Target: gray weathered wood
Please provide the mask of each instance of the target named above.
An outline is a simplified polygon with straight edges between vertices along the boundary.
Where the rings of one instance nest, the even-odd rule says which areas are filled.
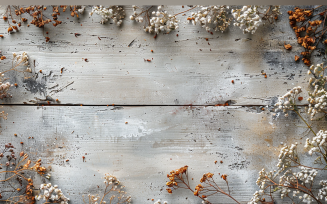
[[[13,98],[4,103],[21,104],[37,97],[41,97],[47,94],[59,99],[62,104],[92,104],[175,105],[195,104],[200,105],[212,105],[234,99],[237,105],[265,105],[269,103],[269,98],[282,94],[294,86],[300,85],[306,87],[307,78],[305,75],[307,67],[301,63],[294,63],[294,55],[299,53],[302,48],[297,45],[295,36],[288,22],[287,6],[282,8],[283,14],[275,25],[264,25],[253,35],[243,35],[239,28],[231,26],[226,33],[216,32],[212,35],[199,26],[186,23],[187,16],[179,16],[181,23],[180,29],[169,34],[160,34],[155,40],[151,34],[145,33],[142,28],[143,24],[134,23],[128,17],[120,28],[110,24],[102,25],[98,22],[100,18],[95,14],[91,17],[86,13],[91,10],[88,6],[85,15],[78,19],[70,17],[69,12],[61,14],[60,18],[64,19],[62,24],[56,27],[47,24],[43,30],[31,25],[28,29],[24,23],[19,32],[9,35],[6,32],[8,25],[1,20],[0,29],[5,36],[1,41],[1,49],[3,54],[9,58],[2,62],[1,70],[8,69],[11,65],[11,52],[26,51],[30,58],[31,67],[35,73],[42,69],[42,74],[38,73],[37,79],[28,83],[23,83],[19,75],[11,79],[11,83],[18,83],[19,87],[12,90]],[[180,6],[168,6],[168,10],[177,13],[183,10]],[[283,49],[284,41],[293,45],[292,52]],[[55,94],[51,91],[65,86],[71,82],[75,82],[60,92]],[[132,11],[130,6],[126,6],[126,16],[129,17]],[[50,36],[50,42],[46,43],[44,36]],[[268,74],[267,79],[261,74],[262,70]],[[81,33],[80,37],[75,37],[74,33]],[[151,59],[151,62],[145,62],[144,59]],[[50,88],[58,84],[57,88]],[[60,73],[62,66],[64,71]],[[135,41],[128,47],[133,40]],[[87,58],[88,62],[83,61]],[[234,80],[235,84],[230,83]]]
[[[165,191],[166,174],[170,171],[185,165],[189,165],[190,178],[195,178],[191,182],[193,186],[197,184],[203,173],[213,172],[219,182],[219,173],[227,173],[232,193],[240,201],[248,201],[257,187],[255,183],[258,173],[263,167],[272,168],[277,162],[279,150],[282,146],[280,142],[289,143],[299,142],[299,150],[303,151],[301,147],[306,138],[311,135],[298,118],[292,116],[286,119],[273,120],[268,110],[260,111],[255,108],[229,107],[89,107],[82,106],[66,107],[47,107],[7,106],[2,109],[9,113],[8,121],[1,121],[2,129],[0,141],[18,143],[23,140],[27,152],[31,152],[34,158],[41,158],[46,164],[51,166],[53,176],[50,182],[58,184],[71,199],[72,204],[81,203],[81,194],[98,193],[97,185],[102,184],[101,176],[108,172],[117,176],[124,184],[128,193],[132,195],[134,203],[151,203],[151,199],[161,198],[170,201],[169,203],[202,203],[188,191],[180,189],[171,195]],[[233,203],[222,196],[217,203]],[[326,122],[314,123],[315,125],[325,126]],[[82,155],[86,157],[86,162],[83,163]],[[27,139],[33,135],[34,139]],[[64,161],[69,158],[69,162]]]

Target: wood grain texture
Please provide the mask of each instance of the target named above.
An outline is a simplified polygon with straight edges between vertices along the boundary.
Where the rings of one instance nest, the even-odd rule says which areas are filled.
[[[244,203],[249,200],[254,191],[258,189],[255,183],[259,171],[263,168],[273,168],[277,163],[277,159],[282,142],[286,143],[297,142],[302,146],[305,140],[310,134],[296,116],[292,115],[286,119],[273,120],[270,111],[259,111],[255,108],[229,107],[89,107],[82,106],[66,107],[51,107],[7,106],[3,109],[10,114],[8,120],[2,122],[1,143],[7,142],[18,143],[24,141],[25,152],[30,152],[34,158],[42,158],[45,164],[50,165],[52,170],[51,182],[58,184],[71,199],[72,204],[81,203],[81,194],[98,193],[97,185],[102,185],[101,177],[106,173],[111,173],[117,176],[126,187],[126,191],[133,197],[134,203],[151,203],[151,199],[161,198],[170,201],[169,203],[202,203],[187,190],[179,189],[171,195],[165,191],[166,174],[170,171],[189,164],[190,177],[195,179],[190,183],[195,187],[203,173],[213,172],[222,186],[218,173],[227,173],[232,193],[236,198]],[[228,198],[221,196],[216,203],[233,203]],[[320,122],[313,125],[325,126],[327,122]],[[86,156],[86,162],[83,162],[82,156]],[[32,135],[35,139],[26,139]],[[69,162],[64,161],[69,158]]]
[[[4,103],[21,104],[37,97],[43,97],[47,94],[59,99],[62,104],[78,104],[105,105],[110,104],[131,105],[212,105],[234,99],[236,105],[267,105],[270,98],[284,93],[288,89],[298,85],[305,86],[308,79],[305,75],[307,67],[301,63],[294,63],[294,55],[299,53],[301,49],[296,42],[296,38],[288,22],[287,7],[282,7],[283,14],[275,25],[264,25],[253,35],[244,35],[239,28],[232,26],[224,33],[216,32],[212,35],[199,26],[186,23],[186,19],[190,12],[185,16],[179,16],[181,23],[180,29],[169,34],[160,34],[155,40],[151,34],[145,33],[142,28],[143,24],[132,22],[128,17],[120,28],[112,24],[101,25],[99,16],[95,14],[91,17],[87,14],[78,19],[70,17],[69,12],[61,14],[60,18],[64,19],[63,24],[56,27],[48,24],[43,30],[31,25],[28,29],[24,23],[19,32],[8,35],[6,31],[8,26],[4,21],[0,21],[0,34],[6,35],[1,41],[1,47],[2,53],[9,58],[2,62],[1,69],[8,69],[11,65],[11,52],[26,51],[30,58],[31,67],[36,74],[35,80],[23,82],[22,77],[16,74],[11,79],[11,83],[18,83],[18,88],[12,90],[13,98]],[[179,6],[168,6],[167,10],[177,13],[184,9]],[[293,46],[292,52],[285,50],[283,46],[285,41]],[[52,92],[72,82],[74,83],[61,91],[57,93]],[[130,6],[125,7],[127,17],[133,13]],[[50,41],[46,44],[44,36],[50,36]],[[262,70],[267,73],[267,79],[261,74]],[[90,12],[90,7],[86,7],[86,13]],[[144,59],[151,59],[151,62],[145,62]],[[75,38],[75,33],[82,34]],[[63,74],[59,71],[64,67]],[[5,5],[0,10],[4,11]],[[87,58],[88,62],[83,61]],[[230,83],[234,80],[235,84]]]
[[[11,88],[12,99],[3,100],[3,110],[8,113],[8,120],[1,120],[1,130],[0,143],[10,142],[15,143],[24,142],[23,149],[31,154],[32,158],[41,158],[51,168],[52,174],[51,182],[59,185],[71,200],[72,204],[82,204],[82,196],[91,193],[101,193],[97,186],[103,183],[101,177],[106,173],[112,173],[120,179],[135,203],[146,204],[160,198],[177,204],[201,204],[200,200],[187,191],[179,190],[170,195],[165,191],[166,173],[188,164],[192,186],[195,187],[203,173],[213,172],[219,181],[219,173],[227,173],[232,195],[245,204],[258,188],[255,183],[259,171],[264,167],[269,169],[276,165],[281,143],[298,142],[301,146],[310,133],[299,118],[292,114],[287,118],[274,119],[271,110],[277,96],[298,85],[307,90],[307,67],[301,63],[295,63],[294,58],[301,50],[289,25],[286,11],[292,7],[282,6],[282,15],[276,24],[263,26],[253,35],[243,35],[239,28],[231,26],[226,33],[208,33],[202,28],[184,22],[189,14],[179,17],[181,24],[180,29],[169,34],[160,34],[156,39],[142,30],[142,24],[135,23],[127,18],[121,27],[110,24],[101,25],[97,16],[89,17],[90,6],[86,8],[86,14],[79,19],[72,18],[68,12],[60,14],[64,24],[55,27],[48,25],[42,29],[24,24],[18,32],[10,35],[6,33],[8,25],[0,19],[0,34],[5,35],[0,41],[0,49],[7,59],[0,62],[1,70],[10,69],[13,52],[27,52],[33,73],[32,77],[24,80],[20,73],[7,73],[11,83],[18,83],[18,88]],[[60,106],[25,106],[24,103],[34,104],[35,97],[43,99],[47,96],[58,99]],[[311,123],[316,130],[326,126],[325,120]],[[217,203],[234,203],[224,196],[216,198]],[[181,6],[168,6],[168,10],[178,13],[182,10]],[[213,106],[232,100],[232,106],[222,107]],[[293,48],[291,52],[284,49],[284,42],[292,44]],[[125,6],[126,16],[132,14],[131,6]],[[50,41],[46,44],[44,36],[50,36]],[[4,12],[5,6],[1,6],[0,13]],[[267,73],[267,79],[262,75],[262,71]],[[46,100],[37,102],[41,104],[47,104]],[[319,62],[315,55],[312,61]],[[151,63],[143,60],[151,58]],[[75,33],[82,34],[75,38]],[[81,157],[86,156],[86,163]],[[85,106],[69,106],[81,104]],[[307,98],[305,93],[300,95]]]

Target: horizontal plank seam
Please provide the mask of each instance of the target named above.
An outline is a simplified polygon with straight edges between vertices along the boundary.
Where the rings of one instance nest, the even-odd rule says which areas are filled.
[[[109,106],[115,107],[113,106],[128,107],[142,107],[146,106],[153,107],[168,107],[166,106],[175,107],[173,106],[178,107],[190,106],[195,107],[195,106],[202,107],[251,107],[255,106],[259,107],[268,106],[266,105],[260,105],[256,104],[250,105],[249,104],[245,105],[239,104],[241,105],[230,105],[226,106],[222,105],[202,105],[194,104],[196,105],[191,104],[179,105],[168,104],[160,105],[149,104],[139,105],[141,104],[136,105],[132,105],[124,104],[125,105],[117,104],[113,105],[95,104],[1,104],[0,106],[106,106],[110,107]],[[296,105],[299,106],[308,106],[308,104],[304,104],[302,105]]]

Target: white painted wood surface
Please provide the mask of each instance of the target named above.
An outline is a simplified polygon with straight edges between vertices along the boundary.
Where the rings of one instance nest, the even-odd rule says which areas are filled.
[[[96,193],[105,173],[111,173],[120,178],[135,203],[153,203],[151,199],[163,199],[173,203],[202,203],[188,191],[179,190],[170,195],[165,190],[166,175],[169,171],[189,164],[190,177],[195,179],[191,183],[195,186],[203,173],[228,173],[233,196],[244,203],[250,199],[257,187],[255,183],[259,171],[264,167],[272,167],[276,164],[281,142],[304,142],[309,133],[297,117],[275,120],[267,108],[261,112],[261,106],[272,104],[271,99],[298,85],[307,88],[306,66],[301,63],[295,63],[293,57],[302,49],[297,46],[295,36],[289,25],[286,12],[288,7],[283,7],[283,14],[276,25],[261,27],[255,35],[244,35],[238,28],[232,27],[224,34],[216,33],[212,35],[201,28],[184,22],[187,16],[179,16],[183,24],[179,30],[168,35],[159,34],[156,40],[141,29],[141,25],[126,19],[121,28],[114,25],[101,25],[96,15],[89,17],[90,6],[85,15],[79,19],[70,17],[68,12],[62,14],[63,24],[55,28],[48,24],[44,30],[49,32],[50,42],[45,43],[42,29],[23,25],[19,32],[10,35],[6,34],[7,24],[0,21],[0,33],[6,36],[0,40],[2,53],[8,58],[1,63],[1,71],[10,68],[12,52],[26,51],[30,59],[31,68],[36,72],[42,70],[35,79],[26,83],[19,74],[9,73],[11,83],[18,83],[18,87],[11,90],[13,98],[2,102],[6,104],[2,110],[9,114],[6,121],[1,120],[1,130],[0,143],[25,141],[24,147],[51,166],[53,178],[51,180],[62,188],[73,204],[82,203],[82,194]],[[44,99],[47,95],[60,100],[61,106],[26,106],[22,103],[34,104],[35,97]],[[231,99],[233,106],[225,107],[203,106],[222,103]],[[283,47],[284,41],[293,45],[293,52],[286,51]],[[216,203],[232,203],[232,201],[222,196]],[[180,11],[182,6],[168,6],[169,10]],[[127,17],[132,13],[131,6],[125,6]],[[70,85],[57,93],[51,91]],[[325,122],[317,122],[313,125],[325,126]],[[72,104],[83,104],[89,106],[66,106]],[[260,71],[265,71],[269,77],[265,78]],[[222,160],[223,164],[213,163]],[[32,135],[35,140],[27,139]],[[127,46],[135,39],[131,47]],[[150,58],[152,62],[143,62]],[[74,33],[81,33],[76,38]],[[81,157],[86,156],[86,163]],[[113,104],[117,106],[100,106]],[[64,67],[63,73],[59,72]]]

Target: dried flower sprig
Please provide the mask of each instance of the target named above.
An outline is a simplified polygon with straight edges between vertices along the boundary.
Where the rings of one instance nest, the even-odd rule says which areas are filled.
[[[107,8],[101,5],[99,6],[94,6],[89,14],[92,16],[94,12],[95,13],[103,18],[102,19],[99,23],[104,24],[110,20],[108,19],[112,19],[113,23],[114,23],[118,26],[120,26],[122,24],[123,20],[125,17],[125,9],[124,11],[123,7],[114,5],[110,6]]]
[[[228,27],[230,24],[231,20],[232,19],[227,17],[229,6],[223,5],[216,5],[204,6],[198,5],[197,7],[201,9],[197,12],[193,12],[191,13],[191,17],[187,18],[188,21],[192,22],[193,25],[199,24],[208,31],[211,31],[212,27],[215,31],[219,31],[223,33]]]
[[[314,160],[314,164],[319,164],[324,168],[319,168],[308,166],[303,165],[300,161],[298,156],[296,152],[297,144],[292,144],[290,148],[286,145],[281,149],[279,157],[279,161],[277,165],[278,169],[273,171],[267,172],[264,168],[259,172],[259,176],[256,183],[260,188],[260,190],[255,192],[249,204],[265,203],[266,201],[264,197],[269,196],[273,202],[272,193],[276,192],[280,192],[281,198],[289,198],[293,202],[298,199],[305,203],[311,203],[313,202],[322,203],[323,196],[324,188],[320,189],[318,196],[316,196],[313,187],[318,171],[322,171],[327,170],[327,161],[319,163],[316,163],[317,159]],[[309,154],[312,155],[312,148],[317,148],[317,143],[311,142],[308,138],[305,147],[308,151],[309,149]],[[313,152],[318,152],[323,154],[326,160],[326,152],[325,148],[323,153],[319,150],[313,150]],[[319,140],[315,136],[313,141]],[[325,183],[321,182],[319,183],[322,185]],[[324,133],[322,130],[319,132]]]
[[[4,82],[9,78],[5,78],[5,73],[11,71],[23,72],[26,78],[28,78],[25,74],[31,72],[31,68],[30,70],[29,65],[28,57],[26,52],[24,52],[19,54],[13,53],[12,68],[8,69],[9,70],[1,71],[0,74],[0,99],[12,97],[12,95],[8,93],[9,90],[12,85],[8,82]],[[24,66],[28,67],[23,71],[16,69],[20,66]]]
[[[51,23],[55,27],[63,22],[58,20],[58,16],[60,16],[60,7],[64,13],[68,7],[67,5],[56,5],[52,6],[52,12],[51,16],[45,15],[45,11],[48,9],[47,6],[41,5],[34,5],[26,7],[22,7],[17,5],[8,5],[6,12],[3,16],[3,19],[8,22],[9,27],[8,29],[8,33],[17,32],[19,26],[20,28],[23,22],[29,22],[37,27],[42,28],[47,24]],[[79,14],[83,14],[86,6],[74,5],[70,5],[69,8],[72,17],[79,17]],[[51,39],[45,35],[46,43]],[[29,21],[30,17],[33,19]],[[29,27],[29,24],[26,26]]]
[[[43,199],[45,202],[45,204],[48,203],[53,203],[68,204],[68,203],[70,199],[66,197],[58,187],[58,185],[53,185],[53,187],[51,183],[47,183],[49,184],[41,184],[39,189],[43,191],[43,194],[36,195],[34,199],[39,200]]]
[[[327,113],[326,109],[327,103],[327,90],[325,89],[325,85],[327,80],[327,76],[324,76],[324,71],[327,67],[326,65],[325,68],[323,63],[319,64],[315,65],[317,66],[311,65],[309,71],[308,69],[308,74],[311,75],[312,73],[313,77],[310,78],[309,82],[310,86],[314,87],[314,89],[311,93],[309,90],[309,98],[307,99],[309,103],[308,110],[308,114],[312,115],[311,116],[312,120],[316,114],[320,112],[325,114]]]
[[[10,143],[4,145],[4,148],[0,152],[0,175],[4,175],[0,181],[0,186],[4,186],[0,190],[0,201],[3,201],[7,203],[24,203],[35,204],[35,198],[33,192],[34,187],[32,177],[33,173],[46,178],[49,176],[46,173],[47,169],[41,165],[41,159],[37,160],[36,162],[32,162],[27,154],[22,151],[16,155],[15,151],[15,147]]]
[[[122,186],[119,180],[114,176],[110,174],[105,174],[104,181],[105,187],[104,192],[102,198],[98,195],[88,195],[88,202],[83,199],[84,203],[93,204],[103,204],[107,203],[106,198],[107,196],[111,196],[109,198],[109,203],[112,204],[122,204],[126,203],[127,204],[132,202],[131,196],[126,196],[126,192],[122,189],[126,186]]]
[[[243,34],[248,33],[254,34],[260,25],[262,25],[264,20],[270,23],[272,23],[279,18],[277,16],[281,14],[280,10],[280,6],[276,5],[277,6],[271,6],[270,5],[268,9],[265,9],[261,6],[248,5],[242,7],[244,8],[240,9],[232,9],[232,14],[234,18],[235,22],[234,21],[234,26],[236,26],[243,30]]]
[[[276,108],[275,111],[283,111],[281,112],[285,113],[285,117],[288,117],[288,111],[296,111],[294,112],[298,113],[297,107],[295,102],[298,100],[298,93],[299,95],[302,91],[302,89],[299,85],[298,87],[295,87],[281,97],[278,97],[278,101],[275,105]]]
[[[227,179],[227,175],[225,174],[221,175],[221,177],[226,183],[228,191],[228,193],[223,190],[213,178],[213,176],[215,174],[209,173],[204,174],[200,180],[200,184],[197,185],[194,190],[190,187],[187,169],[188,171],[188,166],[185,166],[178,169],[172,171],[166,176],[170,179],[169,180],[166,184],[169,188],[166,189],[168,193],[172,193],[175,189],[181,188],[190,190],[193,194],[193,195],[198,197],[203,200],[202,201],[203,204],[210,204],[213,202],[208,200],[208,197],[212,196],[218,193],[225,195],[232,199],[237,203],[239,204],[239,203],[236,199],[231,196]]]
[[[162,5],[158,6],[156,11],[150,11],[155,8],[154,7],[154,6],[147,7],[145,8],[141,8],[133,4],[133,8],[134,14],[130,16],[130,19],[140,23],[144,22],[144,27],[143,27],[145,32],[159,34],[160,32],[168,34],[169,33],[173,30],[175,30],[179,28],[179,20],[177,20],[176,16],[185,12],[187,12],[185,11],[181,12],[177,14],[169,14],[168,11],[164,10],[164,6]],[[138,13],[137,10],[141,10]]]
[[[161,201],[160,199],[158,200],[153,204],[168,204],[168,202],[166,201]]]
[[[308,66],[312,65],[311,64],[311,53],[319,47],[325,47],[326,49],[327,40],[325,40],[327,36],[327,28],[326,24],[327,12],[327,8],[321,5],[312,9],[302,9],[298,7],[295,7],[293,12],[292,10],[288,11],[289,17],[289,22],[295,33],[297,38],[297,42],[305,49],[301,53],[303,62]],[[320,7],[323,11],[318,11]]]

